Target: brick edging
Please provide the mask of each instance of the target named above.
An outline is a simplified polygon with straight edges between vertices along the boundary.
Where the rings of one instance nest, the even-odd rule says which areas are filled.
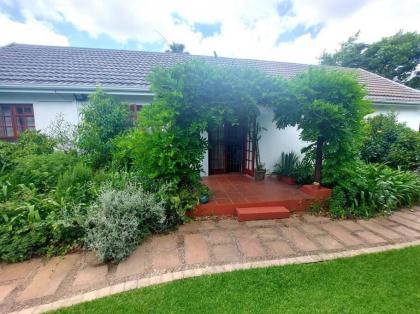
[[[351,250],[333,253],[322,253],[304,256],[293,257],[262,261],[246,262],[215,266],[209,266],[201,268],[179,271],[141,279],[133,280],[113,285],[107,287],[60,300],[10,313],[11,314],[41,313],[97,299],[103,297],[135,289],[168,282],[205,275],[215,274],[239,270],[296,264],[312,263],[332,260],[340,258],[351,257],[364,254],[369,254],[410,247],[420,245],[420,240],[416,240],[408,242]]]

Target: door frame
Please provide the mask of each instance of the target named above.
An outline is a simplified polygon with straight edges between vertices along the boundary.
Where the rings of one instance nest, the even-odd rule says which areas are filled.
[[[255,162],[256,158],[255,143],[255,135],[256,117],[251,117],[246,120],[248,122],[241,124],[243,137],[243,153],[241,164],[242,162],[240,173],[243,174],[248,175],[253,177],[255,174]],[[208,163],[209,175],[213,175],[231,173],[228,170],[228,155],[226,133],[226,124],[227,122],[223,122],[223,139],[221,140],[223,147],[223,168],[214,168],[212,164],[213,160],[212,155],[214,147],[212,144],[213,137],[209,126],[208,133]],[[220,124],[218,127],[220,128]]]

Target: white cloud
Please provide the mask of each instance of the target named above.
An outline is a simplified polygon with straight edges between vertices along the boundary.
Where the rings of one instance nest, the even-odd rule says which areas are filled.
[[[20,22],[14,21],[4,14],[0,13],[0,29],[2,30],[2,34],[0,37],[0,46],[3,46],[13,42],[33,44],[40,44],[59,45],[64,46],[69,45],[68,39],[64,36],[56,33],[48,22],[40,22],[28,15],[26,17],[24,22]]]
[[[162,42],[161,34],[170,41],[182,42],[187,45],[187,50],[194,54],[212,54],[214,50],[221,56],[265,59],[311,63],[315,63],[323,50],[332,51],[338,48],[340,43],[359,30],[361,40],[371,42],[393,34],[402,29],[409,31],[420,31],[418,0],[300,0],[293,0],[293,14],[281,18],[277,13],[276,7],[281,0],[215,0],[211,1],[183,0],[174,1],[166,0],[107,0],[80,0],[66,1],[44,0],[19,0],[20,6],[39,20],[55,22],[64,21],[70,23],[78,30],[85,31],[95,38],[101,34],[107,34],[117,42],[124,43],[130,40],[136,40],[140,45]],[[314,39],[310,34],[304,34],[290,42],[282,42],[276,46],[278,35],[291,30],[298,25],[316,25],[321,23],[324,27]],[[194,31],[193,23],[215,23],[221,23],[221,32],[205,39],[201,33]],[[53,35],[55,34],[47,24],[31,20],[31,22],[42,26]],[[182,17],[182,23],[176,23],[172,17],[174,13]]]

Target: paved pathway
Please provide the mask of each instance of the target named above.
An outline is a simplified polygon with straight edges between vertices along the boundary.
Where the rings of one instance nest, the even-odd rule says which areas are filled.
[[[38,259],[16,264],[0,265],[0,314],[32,307],[31,313],[35,306],[73,297],[73,303],[97,297],[105,291],[104,295],[141,286],[138,279],[147,280],[148,284],[179,278],[200,274],[206,269],[208,273],[240,268],[273,265],[296,261],[307,262],[337,257],[355,255],[346,253],[375,251],[375,247],[385,249],[404,246],[410,243],[420,243],[420,206],[412,210],[402,210],[389,217],[355,221],[332,221],[327,218],[309,215],[297,216],[281,220],[256,221],[239,223],[235,220],[215,220],[196,221],[183,225],[175,232],[165,235],[157,235],[152,237],[142,245],[126,260],[118,265],[99,264],[92,253],[77,253],[55,258],[45,261]],[[283,262],[273,262],[284,258]],[[84,293],[84,298],[77,297]]]

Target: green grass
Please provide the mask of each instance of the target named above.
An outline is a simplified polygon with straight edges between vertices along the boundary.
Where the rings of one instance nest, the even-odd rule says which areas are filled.
[[[420,313],[420,246],[406,249],[315,264],[297,265],[240,271],[188,279],[127,292],[85,303],[58,311],[58,313],[286,313]]]

